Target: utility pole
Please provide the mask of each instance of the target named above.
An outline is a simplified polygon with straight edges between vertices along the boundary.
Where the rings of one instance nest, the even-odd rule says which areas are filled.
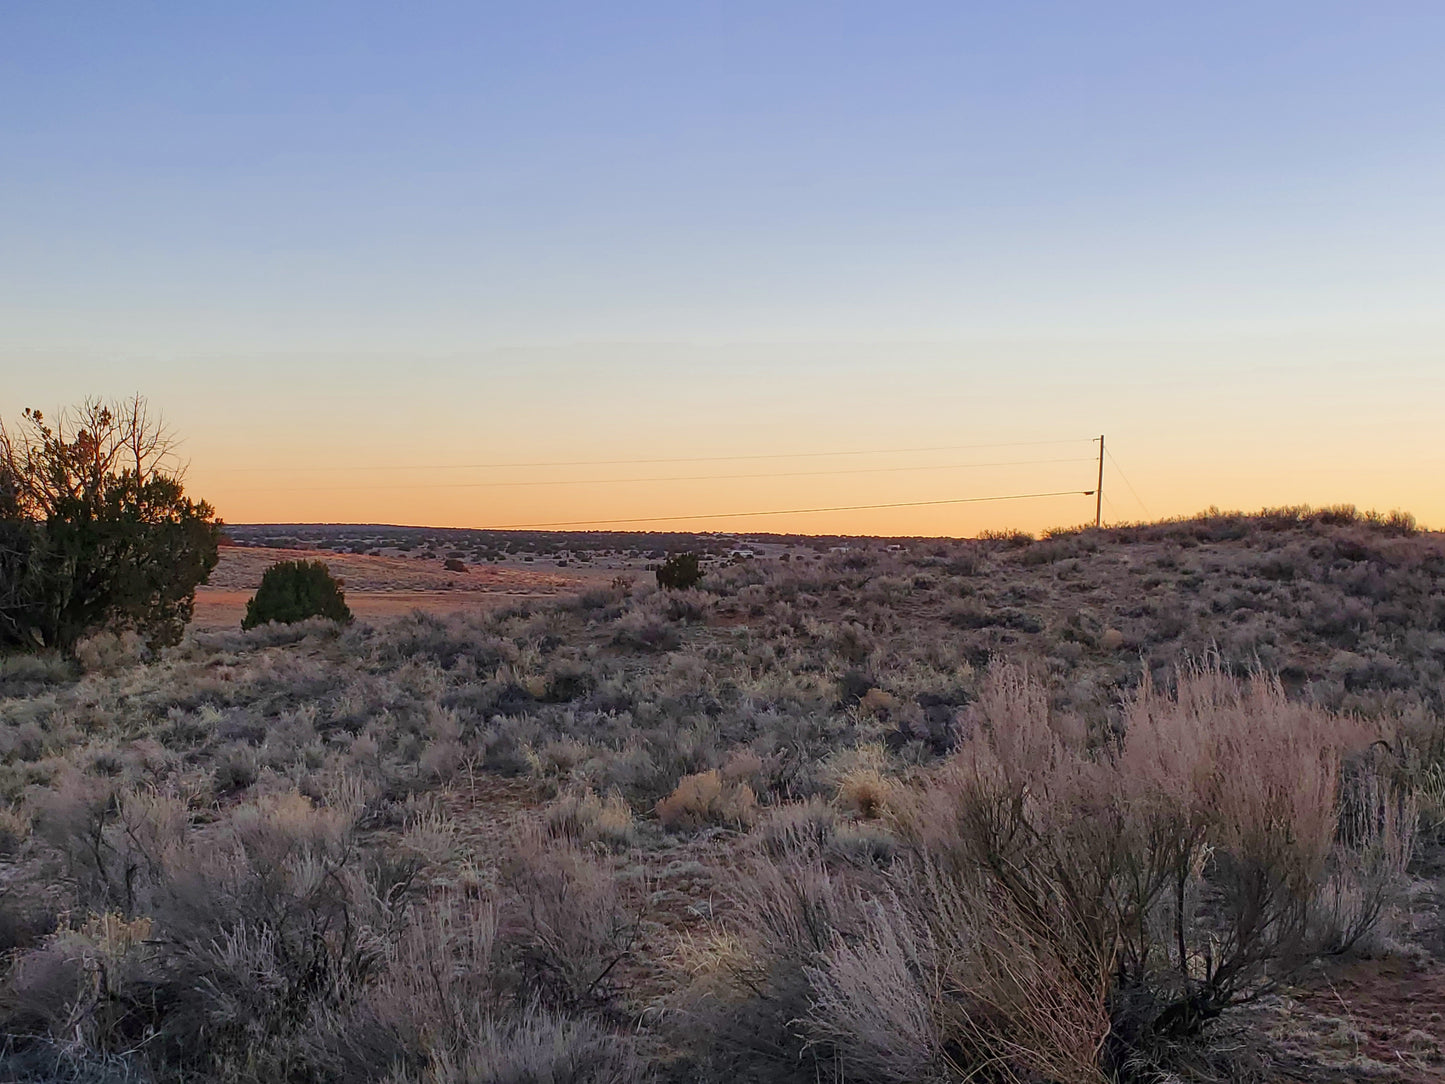
[[[1102,509],[1105,441],[1104,434],[1097,439],[1100,446],[1099,453],[1098,479],[1096,489],[1096,529],[1102,526]]]

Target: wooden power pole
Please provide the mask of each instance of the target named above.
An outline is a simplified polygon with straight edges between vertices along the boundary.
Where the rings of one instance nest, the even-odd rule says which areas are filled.
[[[1103,434],[1097,439],[1100,445],[1099,454],[1098,479],[1096,489],[1096,529],[1102,526],[1102,509],[1104,462],[1105,447]]]

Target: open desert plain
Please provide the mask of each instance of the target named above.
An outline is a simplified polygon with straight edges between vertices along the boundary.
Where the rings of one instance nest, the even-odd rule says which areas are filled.
[[[609,573],[582,569],[545,571],[519,567],[474,566],[458,571],[448,571],[441,560],[426,562],[399,557],[326,553],[324,559],[333,576],[342,581],[352,613],[366,620],[381,621],[415,612],[451,613],[576,592],[609,581]],[[192,627],[212,630],[238,627],[266,569],[279,560],[317,560],[316,551],[278,548],[255,549],[226,546],[220,549],[220,559],[205,585],[197,589]]]
[[[1445,1084],[1445,2],[741,1],[0,2],[0,1084]]]
[[[1402,519],[1289,509],[1050,535],[789,548],[789,556],[721,561],[692,589],[662,590],[648,571],[608,571],[605,583],[496,569],[446,586],[397,557],[338,558],[351,598],[428,599],[405,614],[380,607],[352,622],[221,628],[206,593],[242,594],[266,551],[227,548],[182,643],[140,659],[135,644],[106,634],[80,644],[75,661],[14,657],[0,668],[3,764],[6,1071],[10,1079],[139,1080],[178,1070],[227,1078],[509,1080],[945,1080],[992,1062],[1018,1079],[1438,1080],[1445,1071],[1445,540]]]

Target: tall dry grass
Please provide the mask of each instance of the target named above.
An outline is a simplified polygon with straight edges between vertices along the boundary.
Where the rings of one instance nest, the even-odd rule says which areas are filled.
[[[823,851],[803,843],[758,856],[737,901],[751,922],[693,985],[689,1012],[739,1065],[763,1063],[780,1079],[826,1064],[847,1080],[1009,1079],[1085,1082],[1157,1071],[1233,1004],[1258,996],[1311,961],[1345,951],[1373,930],[1404,877],[1415,820],[1411,801],[1372,753],[1375,729],[1288,699],[1270,679],[1239,681],[1208,665],[1185,669],[1171,694],[1146,684],[1127,704],[1119,734],[1095,732],[1051,708],[1044,688],[1017,667],[998,666],[965,718],[958,750],[911,788],[895,786],[889,809],[904,850],[890,866],[865,872],[828,866]]]
[[[365,849],[358,838],[368,790],[345,779],[320,803],[291,789],[257,795],[200,830],[173,795],[72,782],[37,797],[36,830],[60,856],[79,912],[59,916],[54,931],[13,952],[0,979],[1,1075],[48,1071],[81,1079],[217,1080],[235,1084],[368,1080],[440,1084],[542,1080],[620,1082],[638,1079],[643,1071],[607,1012],[615,988],[614,969],[631,952],[639,917],[608,869],[564,843],[525,834],[514,842],[497,894],[419,893],[421,869],[452,846],[451,834],[432,816],[415,817],[393,848]]]

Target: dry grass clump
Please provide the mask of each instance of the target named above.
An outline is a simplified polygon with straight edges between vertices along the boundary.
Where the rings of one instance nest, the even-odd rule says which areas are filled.
[[[150,652],[143,638],[133,630],[125,630],[121,632],[101,631],[76,643],[74,655],[82,670],[86,672],[111,672],[146,661],[150,656]]]
[[[835,931],[855,928],[862,900],[809,849],[776,860],[758,859],[734,882],[735,904],[745,923],[711,929],[705,937],[685,943],[677,962],[686,982],[676,999],[679,1041],[693,1051],[705,1079],[816,1080],[831,1060],[827,1052],[812,1048],[804,1018],[810,1009],[812,988],[805,973],[831,945]]]
[[[826,759],[822,772],[833,784],[836,794],[836,802],[843,811],[865,820],[872,820],[882,815],[887,808],[895,785],[889,774],[890,760],[887,750],[879,743],[865,743],[850,749],[841,750]]]
[[[668,829],[697,829],[711,825],[745,827],[753,823],[757,814],[757,800],[753,789],[746,783],[726,780],[722,773],[715,769],[683,777],[669,796],[657,802],[656,814],[660,823]]]
[[[388,944],[376,976],[355,999],[313,1016],[313,1036],[304,1044],[320,1072],[317,1079],[382,1079],[400,1084],[468,1084],[472,1082],[575,1081],[585,1084],[626,1084],[644,1079],[644,1069],[627,1039],[609,1025],[607,1010],[615,988],[611,972],[628,954],[637,929],[637,915],[626,907],[611,875],[572,850],[524,834],[511,855],[499,893],[481,897],[446,888],[412,904],[403,926]]]
[[[371,974],[384,933],[393,922],[408,875],[363,869],[355,859],[354,834],[360,794],[354,788],[333,794],[334,804],[320,807],[295,792],[266,796],[238,808],[224,824],[207,833],[189,832],[185,805],[171,795],[110,790],[73,780],[40,801],[35,830],[62,856],[76,889],[79,912],[102,916],[72,929],[64,928],[18,958],[5,983],[6,1031],[42,1040],[69,1041],[102,1056],[115,1056],[145,1041],[146,1059],[169,1072],[184,1072],[233,1058],[284,1066],[292,1060],[297,1031],[309,1007],[335,1000]]]
[[[31,834],[32,824],[30,816],[23,809],[7,808],[0,808],[0,858],[9,858],[14,857]]]
[[[1418,711],[1413,711],[1386,724],[1386,737],[1377,749],[1386,754],[1385,761],[1401,786],[1411,794],[1418,808],[1420,832],[1426,840],[1445,845],[1445,723]]]
[[[610,870],[570,847],[524,832],[502,876],[502,931],[517,949],[516,959],[524,986],[546,1004],[563,1010],[596,1009],[609,1005],[617,994],[617,966],[629,956],[640,931],[642,908],[628,900]]]
[[[614,623],[613,643],[619,646],[643,651],[660,652],[671,650],[679,645],[680,639],[678,632],[665,617],[647,612],[636,611],[625,614]]]
[[[614,790],[601,799],[590,787],[566,794],[550,805],[544,814],[548,833],[555,838],[565,838],[585,845],[600,844],[610,849],[623,849],[636,845],[639,837],[633,811],[621,794]]]
[[[892,787],[888,779],[875,769],[859,768],[849,772],[839,782],[838,799],[845,809],[866,820],[874,819],[882,814],[887,806]]]
[[[776,859],[798,852],[822,853],[827,851],[837,837],[840,826],[838,814],[833,806],[816,796],[803,801],[782,804],[766,811],[755,828],[754,835],[765,853]]]

